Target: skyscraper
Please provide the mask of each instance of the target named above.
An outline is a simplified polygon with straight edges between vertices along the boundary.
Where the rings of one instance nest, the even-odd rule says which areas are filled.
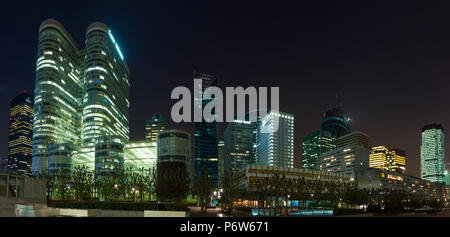
[[[129,76],[130,72],[118,44],[113,35],[112,31],[104,23],[96,22],[89,25],[86,32],[86,56],[83,64],[85,69],[84,73],[85,79],[83,95],[82,142],[84,146],[94,146],[97,138],[103,136],[117,136],[127,143],[129,139],[129,112],[130,102],[129,87],[130,89]]]
[[[301,164],[303,169],[309,169],[316,170],[317,168],[316,163],[317,165],[317,159],[319,155],[325,152],[331,151],[335,146],[335,138],[331,136],[328,132],[321,130],[312,133],[303,138],[302,143],[302,159]]]
[[[254,163],[253,154],[253,134],[254,128],[253,124],[249,121],[242,121],[236,120],[233,122],[229,122],[224,134],[224,159],[225,157],[224,168],[225,172],[229,172],[234,169],[239,170],[245,168],[245,166]]]
[[[288,113],[271,111],[262,118],[259,127],[257,131],[258,135],[257,154],[256,160],[259,165],[282,167],[283,168],[293,168],[294,158],[294,116]],[[263,126],[269,129],[267,130],[273,132],[262,133],[260,128]],[[275,131],[273,130],[277,127],[279,128]]]
[[[86,51],[81,51],[79,47],[61,24],[54,19],[48,19],[41,24],[39,29],[38,50],[36,69],[35,95],[33,133],[33,150],[32,167],[33,173],[48,171],[49,146],[53,144],[73,144],[79,142],[81,127],[82,99],[84,80],[84,66],[82,62]]]
[[[444,131],[442,125],[438,124],[430,124],[423,127],[422,130],[421,158],[421,174],[423,179],[433,182],[445,182],[445,174],[444,176],[445,166]]]
[[[147,121],[145,125],[145,139],[149,142],[156,142],[157,137],[158,133],[159,133],[167,129],[168,125],[168,124],[164,119],[160,113],[155,113],[152,117],[152,119]]]
[[[8,171],[14,173],[31,174],[32,144],[33,122],[33,97],[25,92],[22,93],[10,100],[9,129],[8,156]]]
[[[53,145],[54,149],[69,151],[66,156],[72,156],[74,152],[78,154],[87,154],[76,156],[85,158],[84,163],[94,163],[94,151],[97,138],[110,136],[115,137],[120,137],[121,141],[128,142],[129,136],[129,70],[124,60],[122,52],[110,29],[102,23],[97,22],[89,25],[86,31],[86,49],[81,49],[62,25],[54,19],[48,19],[42,23],[39,30],[38,51],[36,70],[34,133],[33,134],[33,161],[32,168],[34,173],[47,171],[49,166],[54,168],[67,167],[76,162],[64,156],[55,156],[49,161],[50,153],[49,148]],[[73,151],[73,146],[82,148],[83,152]]]
[[[201,176],[204,171],[206,170],[208,177],[212,179],[216,188],[218,185],[218,124],[216,121],[208,122],[202,118],[202,122],[194,122],[194,171],[193,169],[194,177],[194,183],[197,183],[197,177]],[[194,102],[194,106],[201,108],[202,112],[206,104],[207,104],[214,99],[203,99],[204,90],[208,87],[214,86],[218,86],[218,80],[215,76],[207,74],[194,72],[194,78],[202,81],[202,90],[194,90],[194,92],[198,98],[203,98]]]
[[[219,185],[224,173],[224,153],[224,141],[222,140],[221,139],[218,143],[218,173]]]
[[[334,137],[339,137],[347,134],[350,133],[350,128],[348,122],[348,118],[343,108],[342,104],[337,105],[339,106],[333,106],[328,109],[324,114],[324,117],[321,124],[321,129],[328,132]]]

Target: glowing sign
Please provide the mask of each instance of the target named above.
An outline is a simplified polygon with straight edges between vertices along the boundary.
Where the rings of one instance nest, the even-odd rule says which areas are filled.
[[[108,31],[110,38],[115,46],[116,49],[118,53],[122,60],[124,59],[123,54],[122,54],[118,45],[113,36],[110,29],[109,31],[108,29]]]

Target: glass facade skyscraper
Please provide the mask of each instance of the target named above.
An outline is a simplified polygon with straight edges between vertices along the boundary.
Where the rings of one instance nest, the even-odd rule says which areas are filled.
[[[326,152],[331,151],[335,146],[335,138],[331,136],[327,131],[319,130],[313,133],[312,133],[305,137],[302,141],[302,159],[301,164],[303,169],[317,170],[317,160],[319,155]]]
[[[32,168],[34,173],[47,171],[50,165],[52,168],[69,167],[73,163],[81,163],[93,166],[95,156],[93,151],[97,139],[101,137],[105,139],[109,136],[118,137],[125,143],[129,140],[129,69],[124,61],[123,55],[110,29],[102,23],[97,22],[88,26],[86,33],[85,49],[80,48],[61,24],[57,20],[49,19],[42,23],[39,30],[38,51],[36,70],[35,102],[34,106],[33,157]],[[70,152],[66,155],[72,157],[70,163],[66,156],[54,156],[50,161],[50,146],[57,150]],[[76,157],[84,157],[83,161],[74,161],[72,155],[76,153]]]
[[[430,124],[423,127],[422,130],[421,158],[421,174],[423,179],[433,182],[445,182],[445,154],[444,131],[442,125],[438,124]]]
[[[82,140],[84,146],[93,146],[97,137],[108,135],[119,136],[123,141],[128,142],[129,138],[129,113],[130,99],[129,90],[130,86],[129,79],[129,70],[118,45],[110,29],[103,23],[96,22],[88,26],[86,34],[86,55],[84,63],[85,72],[84,73],[85,78],[83,96]]]
[[[36,69],[35,96],[33,130],[33,150],[32,167],[33,173],[43,172],[48,170],[49,146],[53,144],[73,144],[79,142],[81,128],[82,96],[84,84],[84,68],[82,62],[85,53],[79,47],[61,24],[55,20],[50,19],[43,22],[40,27],[39,32],[38,47]]]
[[[158,133],[162,132],[167,129],[168,125],[168,124],[164,119],[160,113],[157,113],[152,116],[152,119],[147,121],[145,125],[145,139],[149,142],[156,142]]]
[[[285,168],[293,168],[294,158],[294,116],[290,114],[281,112],[270,111],[262,118],[257,131],[258,135],[257,136],[258,141],[257,148],[257,154],[256,161],[258,165],[273,166]],[[266,133],[261,133],[261,126],[267,127],[270,132]],[[278,128],[275,132],[274,130],[278,125]]]
[[[201,176],[204,171],[206,170],[208,177],[212,179],[215,187],[218,187],[218,124],[216,121],[208,122],[202,118],[202,122],[194,122],[194,164],[193,168],[194,178],[194,183],[197,183],[197,177]],[[218,86],[218,78],[212,75],[195,72],[194,74],[194,78],[202,81],[202,90],[193,90],[197,97],[202,99],[194,101],[194,106],[200,107],[202,111],[206,104],[207,104],[214,99],[203,99],[204,90],[208,87],[214,86]]]
[[[8,156],[8,164],[7,170],[12,173],[31,174],[32,144],[33,120],[33,97],[24,91],[24,92],[10,100],[9,129]]]
[[[219,183],[220,183],[222,176],[223,178],[224,170],[224,162],[225,164],[224,157],[224,141],[222,140],[218,142],[218,175]]]
[[[230,122],[224,134],[224,168],[225,172],[229,172],[232,170],[239,170],[245,168],[245,166],[250,164],[254,164],[253,151],[253,139],[254,125],[249,121],[241,121],[235,120],[234,122]]]

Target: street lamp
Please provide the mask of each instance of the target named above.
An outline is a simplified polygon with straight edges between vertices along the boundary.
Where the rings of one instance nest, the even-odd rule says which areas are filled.
[[[136,202],[136,191],[135,193],[136,189],[133,187],[132,186],[132,191],[134,195],[134,202]]]

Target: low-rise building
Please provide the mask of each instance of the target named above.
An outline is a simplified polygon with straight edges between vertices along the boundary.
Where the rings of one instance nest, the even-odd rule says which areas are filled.
[[[140,141],[133,141],[125,145],[124,150],[124,167],[127,169],[131,169],[137,171],[143,169],[146,171],[153,169],[156,169],[157,155],[157,146],[156,142]]]
[[[344,174],[350,176],[352,180],[355,178],[356,173],[362,170],[366,170],[369,166],[369,155],[368,151],[365,147],[358,145],[347,145],[342,147],[336,148],[331,151],[321,154],[318,158],[317,164],[318,170],[328,172],[340,174]]]
[[[446,192],[446,186],[442,183],[432,182],[398,172],[391,171],[373,168],[366,169],[368,170],[358,172],[357,175],[356,180],[358,184],[358,188],[373,189],[377,189],[383,191],[405,191],[420,194],[426,197],[438,198],[440,200],[445,200],[447,195]]]
[[[291,179],[295,180],[299,179],[303,179],[306,181],[313,181],[334,182],[349,183],[353,183],[352,177],[348,175],[344,174],[336,173],[332,173],[325,171],[312,170],[308,169],[290,168],[276,167],[272,166],[254,165],[247,165],[241,172],[241,180],[240,182],[241,186],[249,191],[253,191],[256,190],[258,181],[267,178],[274,177],[276,174],[280,177],[284,177],[287,179]]]

